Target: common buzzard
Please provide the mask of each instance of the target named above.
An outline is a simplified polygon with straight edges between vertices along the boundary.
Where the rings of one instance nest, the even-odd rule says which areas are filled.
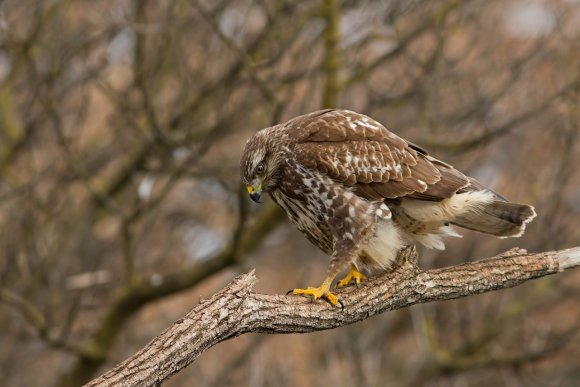
[[[241,177],[252,199],[258,203],[263,192],[268,192],[272,198],[287,214],[290,219],[307,238],[331,257],[327,277],[319,287],[293,290],[293,294],[308,295],[315,299],[324,298],[334,305],[343,304],[329,289],[336,276],[350,265],[350,273],[337,284],[339,288],[353,281],[357,283],[365,278],[359,268],[387,268],[395,261],[398,251],[409,242],[416,241],[429,248],[444,249],[443,237],[459,235],[449,225],[454,225],[504,238],[522,236],[526,226],[535,216],[534,208],[528,205],[515,204],[449,165],[431,156],[422,148],[393,134],[378,122],[367,116],[346,110],[329,109],[315,112],[294,118],[284,123],[261,130],[247,141],[241,160]]]

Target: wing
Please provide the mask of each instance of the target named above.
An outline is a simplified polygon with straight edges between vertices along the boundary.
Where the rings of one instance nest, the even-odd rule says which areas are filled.
[[[317,170],[350,187],[358,194],[370,200],[394,199],[401,197],[411,197],[424,200],[441,200],[450,197],[460,189],[469,184],[468,178],[451,166],[430,156],[422,149],[388,131],[383,125],[368,117],[354,112],[343,110],[327,110],[309,114],[288,122],[287,128],[295,140],[294,151],[300,163],[306,167]]]

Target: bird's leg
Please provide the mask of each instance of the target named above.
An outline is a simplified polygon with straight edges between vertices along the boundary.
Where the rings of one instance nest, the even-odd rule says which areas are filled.
[[[358,284],[362,281],[366,279],[366,276],[359,272],[357,268],[354,263],[351,263],[351,268],[348,274],[341,280],[337,283],[337,288],[341,288],[347,285],[353,280],[354,280],[356,284]]]
[[[291,291],[293,294],[298,295],[312,296],[312,301],[322,298],[326,299],[330,303],[335,306],[345,307],[342,302],[334,293],[330,292],[330,287],[338,273],[345,269],[346,267],[353,260],[345,257],[340,257],[335,254],[333,257],[329,266],[327,277],[319,287],[309,287],[306,289],[295,289]]]

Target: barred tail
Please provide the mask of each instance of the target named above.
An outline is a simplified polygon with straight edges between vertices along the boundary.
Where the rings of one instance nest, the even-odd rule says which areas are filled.
[[[534,208],[532,206],[513,203],[500,200],[493,200],[485,205],[477,211],[471,212],[467,212],[453,219],[452,223],[458,226],[472,230],[489,234],[502,238],[513,237],[519,237],[524,233],[526,226],[536,215]]]

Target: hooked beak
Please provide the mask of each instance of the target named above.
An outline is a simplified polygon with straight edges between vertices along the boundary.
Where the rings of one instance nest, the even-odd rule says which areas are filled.
[[[262,184],[260,183],[257,188],[253,188],[255,187],[253,185],[249,185],[247,186],[247,190],[252,200],[257,203],[260,203],[260,200],[262,188]]]

